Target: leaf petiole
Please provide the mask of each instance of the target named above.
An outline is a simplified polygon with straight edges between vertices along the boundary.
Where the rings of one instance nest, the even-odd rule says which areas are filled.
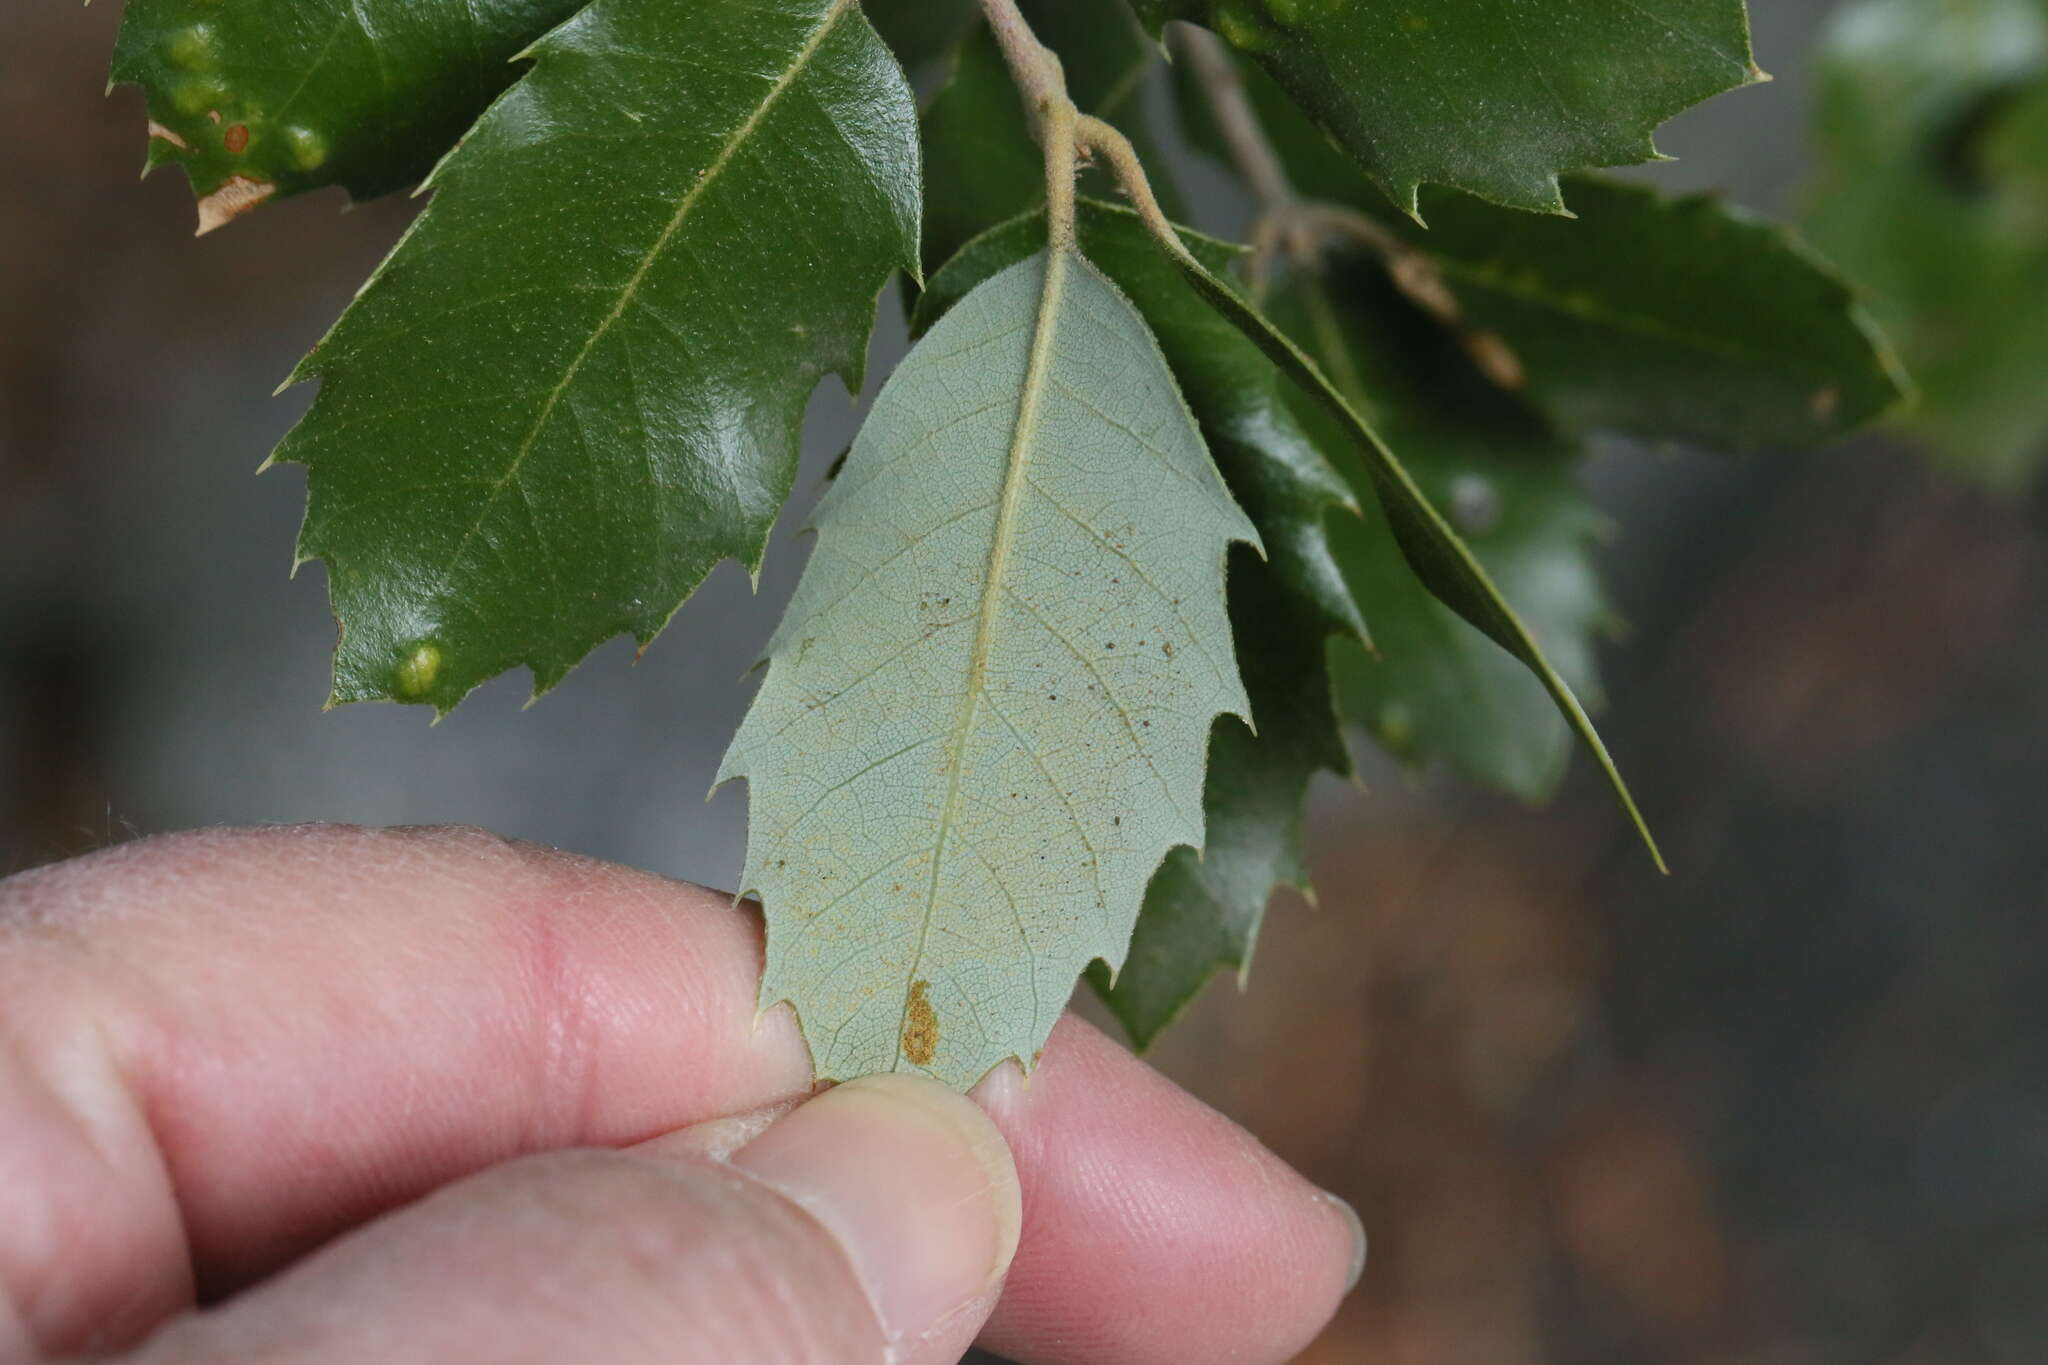
[[[1026,107],[1033,132],[1044,150],[1046,182],[1048,249],[1055,258],[1073,248],[1075,237],[1075,185],[1079,147],[1078,122],[1082,117],[1068,91],[1064,71],[1057,54],[1039,40],[1013,0],[981,0],[984,13]]]

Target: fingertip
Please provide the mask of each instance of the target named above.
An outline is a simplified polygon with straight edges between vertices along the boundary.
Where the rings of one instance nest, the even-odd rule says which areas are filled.
[[[1311,1184],[1236,1124],[1178,1088],[1102,1034],[1071,1017],[1056,1027],[1041,1064],[1026,1079],[1010,1068],[993,1074],[975,1093],[1012,1146],[1024,1188],[1024,1238],[982,1343],[1000,1353],[1049,1365],[1192,1365],[1288,1361],[1318,1333],[1340,1305],[1359,1261],[1361,1230],[1349,1208]]]
[[[843,1244],[891,1342],[922,1343],[939,1334],[955,1337],[962,1313],[975,1314],[964,1335],[970,1338],[1017,1251],[1023,1215],[1017,1173],[1005,1141],[994,1123],[971,1102],[930,1081],[906,1075],[880,1075],[839,1084],[800,1107],[735,1153],[731,1163],[805,1208]]]
[[[1324,1198],[1337,1212],[1349,1243],[1349,1253],[1344,1289],[1346,1295],[1355,1289],[1361,1279],[1368,1260],[1369,1238],[1362,1221],[1354,1206],[1337,1195],[1325,1191]]]

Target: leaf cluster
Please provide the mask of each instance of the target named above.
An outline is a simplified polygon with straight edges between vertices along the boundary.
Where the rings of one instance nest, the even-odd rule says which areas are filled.
[[[310,472],[300,559],[323,559],[340,628],[333,697],[453,706],[485,679],[524,665],[540,694],[612,634],[648,643],[719,560],[755,565],[792,482],[804,403],[828,373],[858,393],[878,296],[899,275],[918,344],[882,388],[814,523],[819,538],[722,776],[747,779],[753,825],[744,888],[762,894],[771,927],[763,1002],[793,1001],[824,1075],[913,1068],[965,1087],[1006,1057],[1032,1058],[1083,967],[1139,1043],[1154,1037],[1220,965],[1244,970],[1274,887],[1307,888],[1300,822],[1314,774],[1350,772],[1346,723],[1409,762],[1438,761],[1530,799],[1553,788],[1576,734],[1629,802],[1583,704],[1599,698],[1594,642],[1613,622],[1592,554],[1602,525],[1575,480],[1591,432],[1765,452],[1836,437],[1888,407],[1901,379],[1841,280],[1792,235],[1708,198],[1673,199],[1584,170],[1650,158],[1654,125],[1687,104],[1756,79],[1740,0],[1359,5],[1296,0],[990,0],[1035,37],[1025,49],[961,0],[477,0],[456,10],[395,0],[130,0],[114,70],[148,94],[152,161],[185,164],[210,227],[271,199],[330,184],[364,196],[419,181],[432,201],[294,378],[319,378],[318,400],[275,455]],[[1180,139],[1240,176],[1258,216],[1249,248],[1188,230],[1161,148]],[[1057,55],[1065,105],[1020,102],[1016,83],[1039,43]],[[1162,75],[1161,35],[1185,56]]]

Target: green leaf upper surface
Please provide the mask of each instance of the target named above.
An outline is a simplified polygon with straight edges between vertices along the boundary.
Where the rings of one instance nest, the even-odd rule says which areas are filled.
[[[1633,799],[1579,699],[1495,585],[1479,561],[1372,426],[1305,351],[1192,256],[1177,258],[1184,274],[1200,294],[1298,384],[1303,394],[1329,415],[1344,438],[1343,455],[1352,463],[1354,485],[1371,488],[1404,559],[1431,594],[1523,663],[1540,682],[1568,723],[1586,744],[1660,869],[1663,860]]]
[[[1129,297],[1153,332],[1230,487],[1260,533],[1270,562],[1240,551],[1230,564],[1230,613],[1257,735],[1233,718],[1220,718],[1213,729],[1204,799],[1208,830],[1204,853],[1179,848],[1170,854],[1149,885],[1127,957],[1112,989],[1109,972],[1092,968],[1089,977],[1140,1048],[1148,1044],[1221,966],[1245,969],[1266,904],[1276,884],[1308,888],[1299,832],[1307,782],[1318,768],[1346,774],[1349,764],[1334,712],[1323,648],[1330,634],[1362,639],[1365,626],[1331,549],[1327,517],[1356,523],[1357,501],[1292,413],[1279,374],[1263,354],[1198,297],[1128,209],[1083,199],[1077,218],[1082,252]],[[931,278],[912,322],[920,331],[979,283],[1043,247],[1044,217],[1036,212],[991,230],[971,242]],[[1226,268],[1239,249],[1191,232],[1182,233],[1192,250],[1212,269]]]
[[[803,407],[820,377],[835,371],[857,388],[877,292],[894,266],[915,266],[919,184],[914,110],[899,68],[850,0],[698,0],[682,22],[667,0],[599,0],[534,46],[532,72],[496,103],[434,175],[434,201],[297,375],[322,378],[318,400],[275,457],[309,465],[309,508],[299,554],[326,559],[340,639],[334,698],[422,701],[445,711],[482,680],[524,663],[545,691],[598,642],[623,631],[646,643],[713,566],[728,555],[753,565],[793,477]]]
[[[1224,607],[1225,548],[1256,535],[1219,478],[1161,354],[1132,305],[1071,252],[1037,256],[1003,271],[960,300],[921,341],[886,384],[816,517],[817,545],[770,650],[767,676],[720,774],[748,779],[751,823],[744,889],[760,892],[769,924],[763,1003],[793,1002],[822,1077],[911,1069],[964,1089],[1009,1056],[1031,1062],[1089,960],[1122,961],[1145,887],[1169,847],[1203,843],[1202,782],[1212,719],[1247,712]]]
[[[467,0],[460,4],[382,0],[128,0],[115,48],[112,77],[144,87],[151,123],[150,164],[183,164],[202,203],[202,230],[273,197],[338,183],[360,199],[418,182],[498,94],[519,75],[514,55],[580,7],[585,0]]]
[[[1638,163],[1656,157],[1651,133],[1664,119],[1701,100],[1756,79],[1743,0],[1387,0],[1137,0],[1140,13],[1155,27],[1171,17],[1203,24],[1258,61],[1404,212],[1416,213],[1419,184],[1447,184],[1505,206],[1550,213],[1564,211],[1557,176],[1580,168]]]
[[[1242,72],[1261,124],[1299,194],[1365,211],[1427,260],[1462,312],[1465,327],[1500,338],[1526,378],[1526,394],[1552,422],[1568,430],[1609,429],[1653,440],[1680,440],[1728,451],[1818,443],[1857,428],[1899,399],[1904,381],[1845,281],[1789,232],[1706,195],[1674,197],[1610,177],[1574,176],[1564,182],[1575,219],[1529,215],[1446,190],[1423,195],[1427,230],[1392,212],[1362,174],[1254,67]],[[1181,104],[1195,140],[1220,157],[1205,111],[1183,84]]]
[[[935,270],[977,234],[1044,203],[1044,159],[1029,129],[1022,103],[995,40],[985,25],[977,25],[960,45],[950,79],[932,99],[921,118],[926,173],[935,190],[927,203],[923,237],[925,261]],[[1070,96],[1081,111],[1106,119],[1130,137],[1156,178],[1166,163],[1147,138],[1142,106],[1143,74],[1158,54],[1122,0],[1024,0],[1020,7],[1039,39],[1060,54]],[[1111,184],[1102,170],[1085,170],[1081,183],[1084,193],[1108,193]],[[1175,206],[1171,184],[1161,177],[1154,184],[1171,212]]]
[[[1270,299],[1273,315],[1306,341],[1398,450],[1417,483],[1464,538],[1559,672],[1582,697],[1599,696],[1594,639],[1612,620],[1590,553],[1602,523],[1574,482],[1577,453],[1521,402],[1483,378],[1449,336],[1397,294],[1374,264],[1354,256],[1333,263],[1329,274],[1291,277]],[[1532,801],[1549,795],[1566,769],[1572,734],[1535,677],[1432,596],[1400,557],[1375,507],[1362,525],[1334,526],[1337,555],[1374,631],[1375,653],[1339,645],[1331,654],[1339,707],[1393,753],[1413,763],[1441,757],[1465,775]],[[1329,447],[1341,450],[1345,437],[1322,409],[1302,414]]]
[[[1997,488],[2017,489],[2035,475],[2048,448],[2048,220],[2048,4],[2040,0],[1866,0],[1841,11],[1821,48],[1817,129],[1826,171],[1808,224],[1814,236],[1871,293],[1870,307],[1900,346],[1918,389],[1918,401],[1900,418],[1954,468]]]

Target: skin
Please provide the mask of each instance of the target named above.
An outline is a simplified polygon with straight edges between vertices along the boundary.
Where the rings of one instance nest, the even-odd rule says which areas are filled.
[[[762,935],[756,915],[707,890],[470,831],[307,828],[205,831],[146,840],[0,881],[0,1362],[133,1349],[135,1360],[939,1361],[956,1359],[969,1340],[1028,1365],[1285,1361],[1315,1335],[1345,1293],[1354,1258],[1352,1217],[1247,1135],[1077,1019],[1063,1020],[1027,1085],[1011,1067],[982,1083],[974,1109],[922,1081],[861,1082],[812,1100],[808,1056],[786,1007],[754,1018]],[[906,1155],[854,1182],[905,1249],[949,1217],[993,1263],[952,1308],[920,1303],[910,1316],[840,1242],[843,1219],[798,1191],[818,1161],[855,1161],[860,1141]],[[928,1159],[888,1145],[895,1121],[936,1142]]]

